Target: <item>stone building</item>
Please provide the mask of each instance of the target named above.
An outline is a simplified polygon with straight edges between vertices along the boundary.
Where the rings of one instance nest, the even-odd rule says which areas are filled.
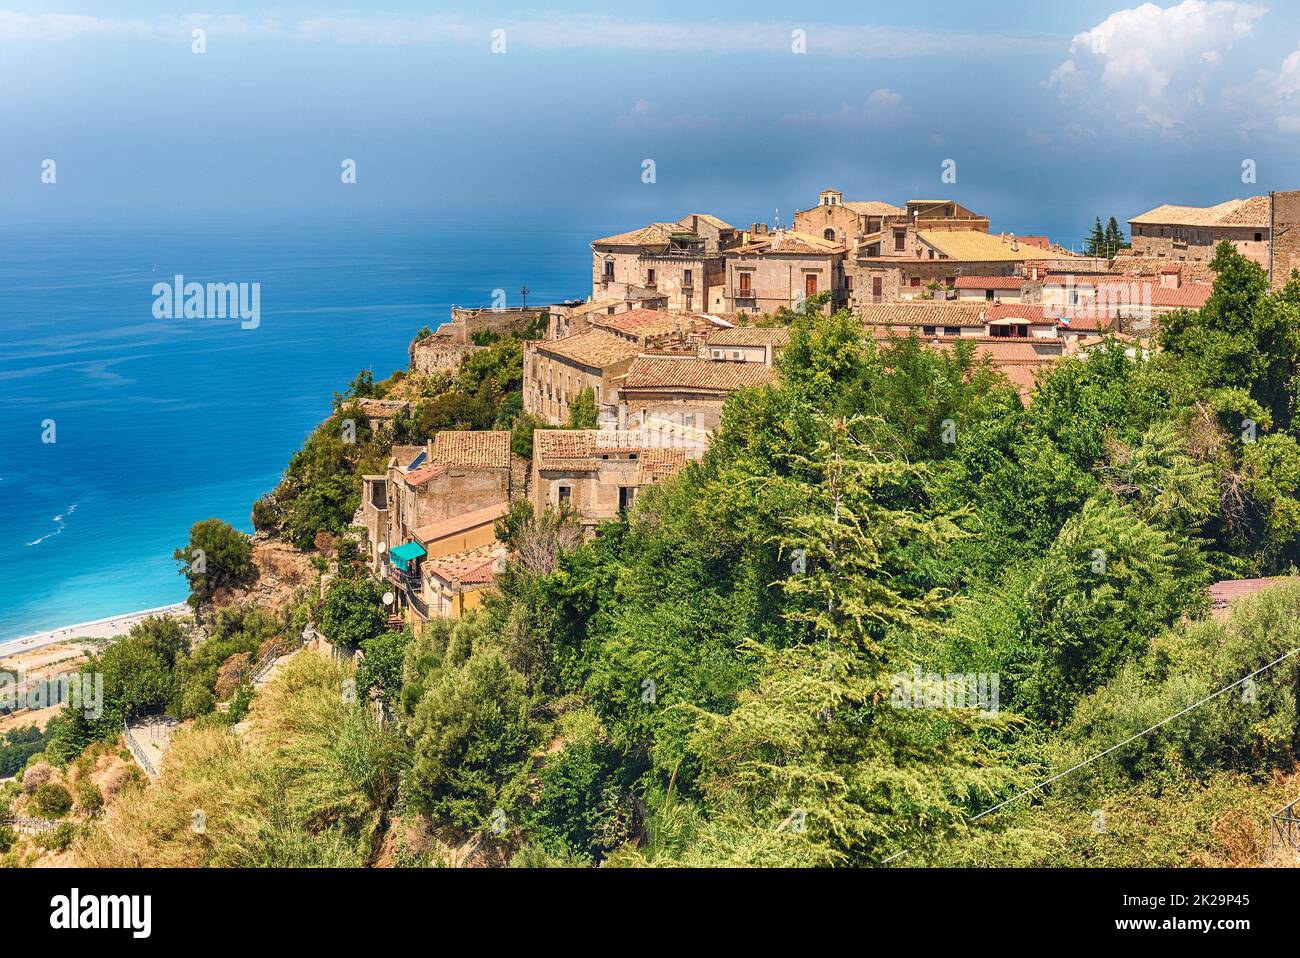
[[[686,427],[711,431],[719,425],[725,399],[740,388],[763,385],[774,381],[773,368],[757,363],[714,361],[710,359],[643,356],[634,360],[619,387],[620,421],[632,427],[655,420],[680,424]]]
[[[676,474],[688,460],[700,456],[708,441],[674,447],[656,444],[655,439],[644,437],[640,430],[539,430],[534,431],[534,445],[531,499],[535,513],[540,514],[548,508],[572,510],[584,528],[590,533],[601,522],[614,519],[633,504],[638,490],[647,485]]]
[[[721,285],[723,269],[721,251],[737,242],[738,234],[734,227],[709,214],[689,214],[678,222],[659,222],[631,231],[601,238],[593,242],[592,300],[625,299],[643,292],[664,298],[666,309],[691,311],[705,309],[709,287]]]
[[[364,475],[360,517],[367,534],[370,562],[376,570],[384,566],[386,549],[412,539],[416,529],[490,506],[506,503],[523,492],[514,488],[509,431],[440,431],[424,447],[395,446],[386,475]]]
[[[884,201],[844,201],[841,192],[828,189],[821,192],[817,206],[795,212],[793,228],[797,231],[851,247],[868,235],[880,232],[886,219],[905,215],[905,210]]]
[[[1243,255],[1268,268],[1271,238],[1271,204],[1268,196],[1257,196],[1244,199],[1234,199],[1209,207],[1163,205],[1134,217],[1129,222],[1133,255],[1178,261],[1207,262],[1213,258],[1216,245],[1225,239],[1233,242]]]
[[[523,394],[524,409],[552,424],[562,425],[568,422],[570,404],[586,387],[593,390],[598,412],[612,413],[617,403],[617,381],[628,369],[641,348],[635,343],[601,329],[591,328],[584,332],[555,340],[531,342],[525,344]]]
[[[704,342],[708,335],[720,327],[715,321],[690,313],[642,309],[609,315],[592,315],[589,320],[591,326],[626,340],[642,349],[697,347]]]
[[[955,288],[959,278],[969,275],[983,277],[1012,277],[1024,275],[1026,263],[1043,259],[1044,252],[1041,247],[1022,242],[1009,234],[995,235],[976,230],[922,229],[911,223],[888,229],[885,235],[859,244],[848,266],[849,305],[853,308],[908,299],[945,298],[947,289]]]
[[[769,327],[735,327],[718,330],[710,335],[699,353],[701,359],[717,361],[758,363],[767,366],[773,366],[777,355],[790,343],[790,331],[786,326]]]
[[[710,303],[711,311],[726,313],[771,313],[783,308],[793,308],[805,299],[828,290],[833,295],[823,311],[830,312],[844,304],[846,291],[844,264],[847,248],[838,242],[796,231],[782,230],[764,234],[751,234],[748,242],[724,252],[726,285],[715,293],[716,300]]]

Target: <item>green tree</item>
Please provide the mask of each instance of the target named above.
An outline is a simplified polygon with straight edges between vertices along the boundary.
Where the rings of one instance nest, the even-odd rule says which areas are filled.
[[[386,633],[361,641],[360,646],[364,656],[357,670],[357,686],[367,692],[377,692],[381,700],[390,707],[395,706],[401,691],[405,650],[412,637],[409,630]]]
[[[382,590],[378,583],[367,576],[340,576],[331,581],[327,589],[320,621],[321,631],[338,647],[354,650],[367,640],[377,637],[386,630],[386,621],[382,603]]]
[[[197,522],[191,527],[189,541],[185,547],[176,550],[173,559],[179,563],[179,570],[186,578],[191,591],[189,602],[196,607],[208,599],[219,589],[238,584],[248,578],[252,571],[250,538],[223,521],[215,518]]]
[[[584,387],[574,398],[569,407],[568,429],[595,429],[598,424],[598,413],[594,390],[590,387]]]
[[[437,820],[469,831],[489,827],[494,811],[500,809],[508,821],[517,821],[517,810],[526,793],[533,738],[527,716],[527,700],[522,677],[512,671],[498,654],[477,651],[463,665],[440,669],[430,675],[429,684],[410,721],[410,731],[414,744],[409,790],[411,803]]]

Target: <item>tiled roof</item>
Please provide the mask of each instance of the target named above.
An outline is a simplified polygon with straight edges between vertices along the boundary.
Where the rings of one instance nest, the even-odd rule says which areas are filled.
[[[736,327],[718,330],[707,338],[708,345],[724,347],[729,346],[772,346],[778,348],[787,346],[790,341],[790,331],[788,327],[776,326],[774,327]]]
[[[1095,283],[1098,298],[1111,302],[1121,302],[1125,304],[1140,305],[1148,302],[1153,306],[1167,308],[1184,308],[1198,309],[1204,306],[1213,291],[1213,285],[1205,283],[1184,283],[1176,288],[1162,286],[1158,281],[1141,279],[1111,279]]]
[[[1119,250],[1111,263],[1111,272],[1119,275],[1136,276],[1154,276],[1173,268],[1178,269],[1184,283],[1190,282],[1213,283],[1217,275],[1208,263],[1188,261],[1171,263],[1167,258],[1136,256],[1129,250]]]
[[[632,364],[621,386],[621,390],[654,389],[671,389],[718,393],[728,393],[744,387],[762,385],[772,381],[773,373],[769,367],[756,363],[729,363],[689,358],[638,357]]]
[[[903,215],[906,210],[884,201],[842,201],[841,205],[860,215],[877,216],[890,216]]]
[[[775,254],[828,255],[846,252],[846,247],[842,244],[803,232],[792,230],[779,230],[759,237],[751,234],[750,243],[725,251],[725,255],[753,254],[768,255]]]
[[[509,510],[509,503],[501,502],[419,527],[413,530],[414,537],[422,543],[430,543],[495,521],[505,515]]]
[[[685,450],[645,445],[647,436],[640,430],[612,430],[539,429],[534,431],[534,462],[538,467],[547,469],[594,470],[601,455],[637,453],[639,461],[649,455],[652,469],[664,458],[659,453]],[[707,433],[687,427],[676,427],[681,433],[675,437],[681,441],[698,441],[702,435],[707,443]],[[652,433],[661,439],[673,440],[672,424],[664,423],[661,429],[657,423]]]
[[[677,474],[684,468],[686,461],[686,450],[679,448],[649,448],[642,451],[639,457],[638,481],[642,484],[649,484]]]
[[[957,277],[954,283],[955,289],[983,289],[1006,290],[1018,290],[1028,281],[1025,277],[1009,276],[985,276],[963,275]]]
[[[1296,581],[1294,577],[1276,577],[1218,581],[1208,588],[1212,612],[1216,618],[1222,618],[1226,616],[1231,604],[1241,598],[1258,593],[1268,588]]]
[[[473,586],[491,585],[495,580],[496,567],[499,561],[501,546],[497,542],[489,545],[450,555],[426,562],[424,568],[428,574],[436,576],[453,587],[475,585]]]
[[[684,215],[678,222],[678,226],[684,226],[693,219],[697,219],[710,225],[716,229],[723,231],[736,229],[733,226],[715,215],[704,213]]]
[[[1010,236],[1005,237],[974,230],[945,231],[941,230],[920,230],[916,235],[925,243],[954,260],[982,262],[1011,261],[1023,261],[1042,258],[1042,249],[1030,243],[1021,243]]]
[[[534,346],[539,352],[595,368],[604,369],[635,357],[639,351],[639,346],[621,337],[600,329],[591,329],[582,333],[560,339],[539,342]]]
[[[960,326],[967,327],[984,325],[983,315],[988,307],[981,304],[925,301],[862,305],[858,310],[863,323],[871,325]]]
[[[1111,317],[1097,308],[1086,306],[1079,307],[1047,306],[1040,304],[996,304],[988,307],[986,317],[989,322],[995,322],[1016,319],[1032,324],[1053,324],[1066,327],[1074,331],[1089,331],[1102,329],[1112,324]]]
[[[1258,196],[1245,199],[1234,199],[1209,207],[1178,206],[1166,204],[1130,219],[1130,224],[1149,225],[1171,225],[1195,227],[1226,227],[1230,226],[1263,228],[1269,226],[1269,200],[1267,196]]]
[[[681,331],[685,333],[713,327],[713,323],[702,317],[689,313],[640,308],[612,315],[593,317],[590,321],[592,325],[607,329],[613,329],[629,335],[652,336]]]
[[[429,448],[429,459],[431,463],[455,467],[510,468],[510,431],[445,431],[435,434]]]
[[[657,222],[638,229],[594,240],[592,245],[629,246],[667,246],[673,233],[680,233],[684,231],[683,227],[677,223]]]

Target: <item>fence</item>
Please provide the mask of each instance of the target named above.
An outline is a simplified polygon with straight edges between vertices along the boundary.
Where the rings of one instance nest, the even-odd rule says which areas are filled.
[[[16,832],[27,834],[33,834],[42,833],[54,830],[60,823],[60,821],[30,816],[19,816],[8,815],[0,817],[0,824],[9,826]]]
[[[1270,817],[1270,848],[1277,848],[1284,844],[1292,848],[1300,847],[1300,798],[1297,798]]]
[[[131,753],[140,767],[151,777],[157,777],[160,773],[143,748],[136,740],[129,727],[131,721],[163,714],[164,709],[160,706],[155,706],[141,709],[125,717],[123,721],[123,736]]]

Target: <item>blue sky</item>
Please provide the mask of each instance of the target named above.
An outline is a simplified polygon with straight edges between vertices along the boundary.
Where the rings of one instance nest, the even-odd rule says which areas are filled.
[[[20,221],[427,217],[544,229],[550,225],[617,228],[707,210],[742,225],[812,204],[820,187],[835,186],[853,200],[948,196],[992,217],[993,227],[1073,242],[1095,214],[1129,216],[1162,202],[1209,203],[1300,184],[1300,13],[1280,2],[1082,3],[769,4],[760,2],[521,5],[483,2],[457,9],[443,4],[207,1],[195,9],[162,2],[0,1],[0,217]],[[357,185],[339,183],[343,159],[357,162]],[[57,184],[40,183],[41,162],[57,162]],[[206,30],[206,54],[191,52],[195,28]],[[956,161],[957,183],[941,183],[942,163]],[[656,183],[641,182],[643,160],[655,161]],[[1242,183],[1243,161],[1255,161],[1257,183]],[[505,53],[492,53],[492,31],[504,30]],[[806,53],[793,52],[793,31],[804,31]]]

